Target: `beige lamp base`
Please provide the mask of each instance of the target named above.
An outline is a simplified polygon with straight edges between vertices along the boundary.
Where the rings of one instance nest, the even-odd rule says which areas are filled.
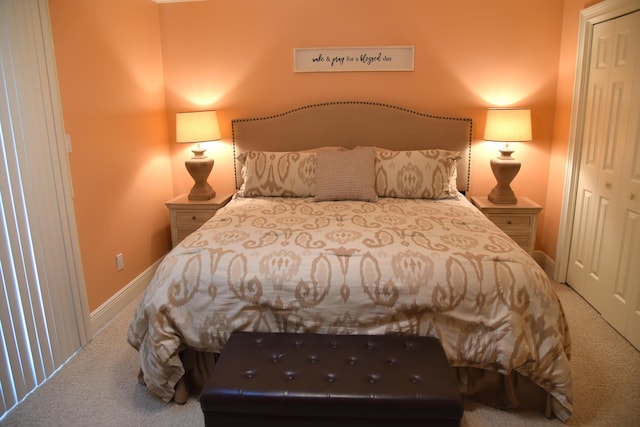
[[[511,157],[512,150],[501,150],[501,156],[491,159],[490,163],[492,171],[496,179],[497,184],[488,195],[488,199],[495,204],[517,204],[517,199],[510,185],[511,181],[513,180],[519,171],[521,166],[520,162]]]
[[[216,194],[214,190],[207,181],[209,175],[214,165],[214,160],[207,157],[201,154],[197,154],[192,158],[185,161],[185,166],[195,182],[188,196],[188,200],[208,200],[213,198]]]

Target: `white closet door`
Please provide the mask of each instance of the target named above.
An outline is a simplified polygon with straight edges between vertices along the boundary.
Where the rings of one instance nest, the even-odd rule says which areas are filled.
[[[588,91],[575,216],[567,276],[567,282],[586,298],[614,327],[640,348],[640,243],[640,212],[638,188],[640,181],[640,138],[638,124],[640,117],[640,11],[594,25],[588,83]]]
[[[602,315],[638,348],[640,348],[640,125],[640,11],[616,20],[616,48],[610,84],[624,94],[620,104],[624,110],[620,114],[621,119],[615,128],[621,146],[618,154],[622,156],[621,166],[615,186],[616,208],[611,233],[619,238],[612,241],[616,258],[610,267],[612,280],[607,285],[607,291],[602,307]]]

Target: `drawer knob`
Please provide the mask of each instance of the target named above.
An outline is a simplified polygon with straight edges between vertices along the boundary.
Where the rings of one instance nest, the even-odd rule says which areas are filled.
[[[192,216],[192,220],[196,220],[196,216],[194,216],[196,215]]]
[[[634,200],[635,198],[635,194],[632,192],[630,192],[629,195],[629,200]]]
[[[508,219],[507,224],[511,225],[513,223],[511,222],[513,221],[509,220]]]

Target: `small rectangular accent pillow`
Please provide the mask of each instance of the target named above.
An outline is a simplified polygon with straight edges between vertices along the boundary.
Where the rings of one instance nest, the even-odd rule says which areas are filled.
[[[315,193],[316,167],[317,160],[315,152],[275,152],[251,151],[242,154],[240,159],[244,164],[242,169],[243,183],[238,194],[242,197],[270,196],[275,197],[312,197]]]
[[[396,151],[377,148],[376,153],[376,187],[378,196],[383,197],[408,198],[439,199],[454,197],[457,193],[455,182],[457,162],[460,157],[458,152],[436,149],[405,151]]]
[[[316,188],[315,201],[346,200],[353,200],[375,202],[378,198],[375,185],[375,168],[376,154],[374,147],[342,151],[317,151]]]

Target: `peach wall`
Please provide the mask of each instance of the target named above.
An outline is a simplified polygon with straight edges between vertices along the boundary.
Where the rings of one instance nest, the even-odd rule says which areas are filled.
[[[168,213],[162,204],[172,196],[163,78],[158,6],[149,0],[112,0],[106,1],[50,0],[50,9],[65,128],[71,136],[73,151],[69,156],[75,197],[74,201],[90,311],[94,310],[107,300],[165,253],[169,249]],[[115,255],[120,252],[124,255],[125,268],[119,273],[116,268]]]
[[[298,0],[209,0],[201,2],[160,5],[162,41],[170,140],[174,132],[175,112],[211,108],[218,110],[224,143],[209,153],[217,160],[210,181],[219,192],[233,190],[233,174],[228,144],[231,140],[231,118],[275,113],[304,104],[333,100],[371,100],[405,106],[419,111],[472,117],[474,121],[474,144],[472,157],[471,194],[487,194],[495,183],[488,160],[498,154],[495,147],[481,141],[487,107],[500,105],[532,107],[534,142],[517,145],[515,156],[523,161],[522,168],[512,185],[516,194],[528,196],[543,206],[549,203],[547,193],[562,28],[563,3],[556,0],[460,0],[441,2],[414,0],[325,0],[321,2],[302,2]],[[415,45],[415,71],[383,73],[293,73],[292,50],[297,47],[358,46],[364,45]],[[190,155],[186,148],[171,144],[175,194],[188,191],[191,182],[181,162]],[[540,218],[539,241],[544,242],[546,209]]]

